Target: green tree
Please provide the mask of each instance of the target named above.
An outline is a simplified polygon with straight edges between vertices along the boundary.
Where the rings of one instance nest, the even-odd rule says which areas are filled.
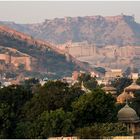
[[[78,80],[81,86],[82,81],[84,85],[87,89],[92,90],[98,87],[98,85],[97,81],[95,77],[90,77],[92,76],[88,73],[85,73],[81,74],[78,78]]]
[[[91,78],[90,74],[86,73],[82,73],[78,78],[78,80],[81,84],[81,82],[85,82],[91,79]]]
[[[140,103],[140,90],[138,90],[134,92],[134,97],[136,97],[131,100],[131,104],[130,104],[136,111],[139,117],[140,115],[140,107],[139,109]],[[136,82],[139,86],[140,84],[140,78],[138,78]]]
[[[14,112],[18,115],[18,114],[21,109],[24,103],[25,105],[26,101],[30,100],[32,98],[32,94],[29,90],[24,87],[20,85],[10,85],[12,86],[5,87],[1,89],[0,90],[0,102],[2,103],[6,103],[12,108]]]
[[[10,110],[10,106],[6,103],[0,103],[0,137],[1,139],[8,138],[9,138],[9,134],[10,135],[9,133],[11,133],[10,131],[12,126],[11,122],[11,118],[12,119],[14,114],[12,114],[12,112]]]
[[[74,129],[73,120],[74,119],[72,113],[68,112],[64,112],[62,109],[58,109],[54,111],[50,111],[50,113],[47,111],[42,113],[39,119],[41,120],[43,126],[41,127],[43,128],[42,131],[41,136],[42,134],[43,138],[47,138],[53,136],[66,136],[71,135]]]
[[[22,80],[22,85],[29,90],[32,90],[33,87],[39,84],[39,80],[35,78],[30,78],[30,79],[23,81]]]
[[[22,107],[26,102],[27,101],[31,99],[32,95],[31,93],[22,86],[14,85],[11,86],[2,88],[1,90],[0,88],[0,114],[1,126],[5,126],[1,128],[1,131],[4,132],[3,135],[3,137],[8,138],[14,138],[13,131],[15,128],[17,123],[20,119],[22,115],[21,114]]]
[[[53,111],[47,112],[49,111],[44,111],[43,113],[39,115],[37,119],[32,122],[31,121],[21,122],[18,124],[15,132],[16,136],[16,138],[45,138],[45,139],[49,137],[62,136],[67,136],[72,134],[74,130],[73,120],[74,120],[73,116],[71,112],[64,112],[64,110],[60,109],[58,109]]]
[[[116,87],[118,93],[122,93],[125,87],[129,86],[132,82],[132,80],[126,77],[121,77],[123,78],[118,77],[120,78],[116,78],[115,80],[111,81],[112,86],[115,87]]]
[[[42,138],[40,132],[41,134],[42,129],[41,128],[41,122],[36,120],[37,121],[30,122],[32,121],[24,121],[18,122],[15,130],[14,131],[14,138],[23,139],[35,139]]]
[[[97,89],[89,93],[85,94],[79,97],[79,99],[72,104],[74,115],[75,113],[76,120],[75,124],[79,126],[89,125],[94,122],[109,122],[114,121],[118,118],[116,118],[117,114],[117,108],[115,104],[115,99],[109,93],[108,95],[103,91],[99,89]]]
[[[140,77],[139,77],[136,82],[139,86],[140,84]]]
[[[86,82],[84,82],[85,87],[90,90],[94,90],[93,89],[97,88],[98,84],[95,78],[92,78]]]
[[[76,134],[79,138],[80,136],[80,139],[96,139],[107,138],[111,138],[113,136],[124,136],[128,135],[126,126],[120,123],[94,123],[94,124],[90,126],[77,129]]]
[[[23,112],[28,119],[34,119],[40,114],[45,111],[55,110],[61,108],[62,108],[66,111],[72,110],[71,105],[71,103],[75,100],[82,94],[83,94],[83,90],[82,92],[81,89],[77,87],[69,87],[69,85],[60,81],[48,81],[42,88],[41,86],[38,90],[38,93],[34,94],[33,98],[24,106],[23,111]]]
[[[129,76],[131,73],[131,67],[127,67],[127,68],[124,73],[125,76]]]
[[[139,108],[140,104],[140,91],[135,91],[134,94],[134,98],[131,99],[130,105],[133,109],[134,107],[134,109],[137,113],[139,117],[140,115],[140,106]]]

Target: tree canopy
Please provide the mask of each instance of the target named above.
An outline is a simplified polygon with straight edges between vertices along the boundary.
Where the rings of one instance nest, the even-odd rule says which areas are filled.
[[[23,82],[22,85],[14,85],[7,87],[1,88],[0,91],[0,138],[17,138],[22,139],[26,138],[30,139],[39,138],[46,138],[58,136],[71,136],[75,135],[82,138],[99,138],[96,136],[102,136],[120,135],[125,134],[125,130],[119,125],[114,125],[117,121],[116,115],[117,111],[117,106],[116,106],[114,97],[110,94],[106,94],[96,83],[96,79],[87,76],[85,82],[93,82],[89,87],[94,86],[88,94],[82,91],[80,86],[71,86],[58,80],[56,81],[48,81],[44,86],[38,85],[38,80],[32,79],[28,81]],[[82,134],[83,131],[85,131],[83,135]],[[105,124],[107,126],[105,129]]]
[[[117,108],[115,104],[115,100],[113,96],[110,94],[107,95],[104,91],[100,89],[95,89],[97,90],[94,90],[90,93],[85,94],[79,97],[79,99],[72,104],[73,110],[75,115],[77,119],[76,122],[77,120],[76,124],[80,126],[86,125],[90,125],[91,123],[98,122],[109,122],[114,121],[116,120],[117,112]],[[80,121],[79,119],[80,117]]]

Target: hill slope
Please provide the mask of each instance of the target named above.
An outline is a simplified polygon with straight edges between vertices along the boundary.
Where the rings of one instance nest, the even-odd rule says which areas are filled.
[[[56,18],[52,20],[46,20],[42,23],[36,24],[25,24],[27,25],[21,24],[17,24],[9,22],[1,22],[1,24],[4,24],[17,30],[28,34],[33,36],[33,37],[42,39],[50,41],[56,43],[64,43],[68,41],[76,42],[87,41],[92,43],[108,45],[140,45],[140,24],[135,22],[134,16],[130,16],[120,15],[118,16],[107,17],[97,16],[76,17],[58,18]]]
[[[45,42],[41,40],[36,40],[31,37],[27,35],[16,31],[11,29],[4,26],[0,26],[0,45],[4,47],[14,48],[15,49],[22,53],[26,54],[31,57],[35,59],[36,61],[31,63],[32,67],[32,72],[40,72],[40,73],[44,72],[53,73],[55,77],[59,77],[64,76],[70,74],[74,70],[76,70],[85,65],[71,57],[70,55],[70,59],[69,62],[67,61],[65,56],[63,52],[55,48],[54,46],[47,42]]]

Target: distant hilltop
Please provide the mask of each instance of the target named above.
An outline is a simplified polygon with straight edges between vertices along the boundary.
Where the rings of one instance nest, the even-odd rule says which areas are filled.
[[[81,42],[86,41],[90,43],[108,45],[117,45],[121,46],[126,45],[140,45],[140,24],[136,22],[134,16],[130,16],[121,14],[122,15],[114,16],[109,16],[105,17],[101,16],[94,16],[76,17],[56,18],[51,20],[47,19],[43,22],[42,23],[30,24],[17,24],[13,22],[0,22],[0,24],[3,24],[8,26],[18,31],[26,33],[36,38],[42,39],[45,40],[50,41],[57,44],[62,44],[70,41],[73,42]]]

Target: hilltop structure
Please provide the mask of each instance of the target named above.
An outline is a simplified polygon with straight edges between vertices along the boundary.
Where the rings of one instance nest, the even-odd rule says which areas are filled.
[[[32,61],[31,57],[26,55],[27,56],[13,56],[6,54],[0,54],[0,59],[1,63],[2,61],[6,64],[12,64],[18,69],[22,64],[23,66],[23,68],[28,71],[31,71],[32,69],[31,65]]]

